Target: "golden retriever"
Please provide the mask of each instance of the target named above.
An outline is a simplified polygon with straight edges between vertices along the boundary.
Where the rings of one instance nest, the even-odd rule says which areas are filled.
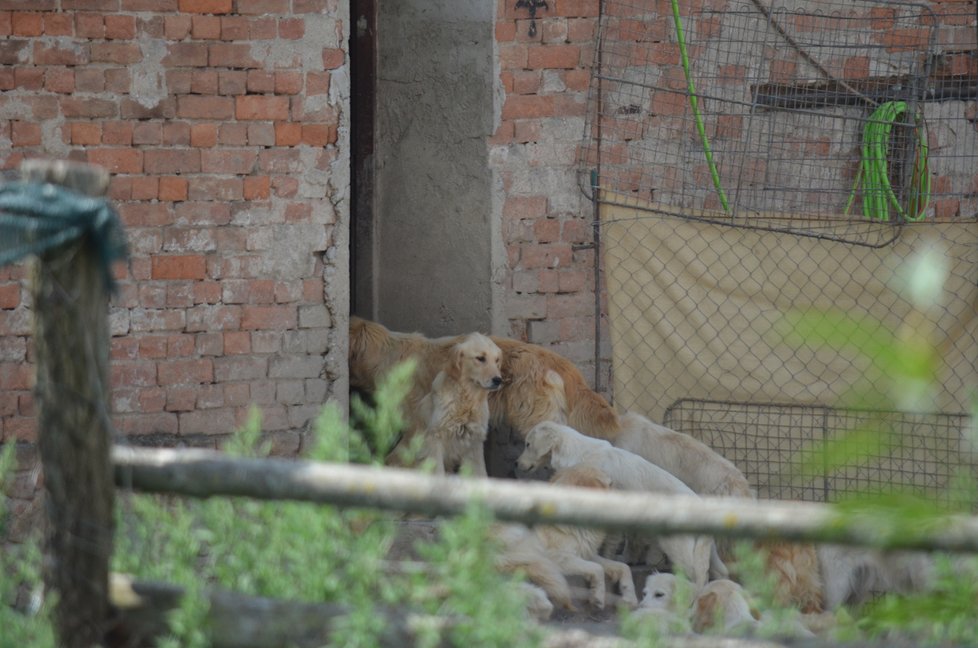
[[[492,426],[508,425],[522,437],[537,423],[547,420],[566,422],[586,433],[599,438],[613,439],[621,432],[617,414],[604,398],[589,388],[583,376],[573,363],[558,354],[539,346],[493,335],[492,340],[502,351],[503,387],[490,395],[490,413]],[[445,362],[449,349],[459,341],[457,336],[431,339],[416,333],[393,332],[380,324],[352,316],[350,320],[350,336],[349,359],[351,387],[370,393],[376,389],[377,384],[394,366],[408,358],[414,358],[418,364],[411,392],[408,397],[408,409],[416,405],[428,390],[440,366]]]
[[[603,609],[606,601],[605,579],[606,575],[617,585],[623,602],[633,608],[638,603],[630,568],[626,564],[600,556],[598,552],[606,535],[603,530],[587,527],[555,525],[535,527],[535,532],[541,540],[551,558],[558,564],[565,575],[581,575],[589,582],[589,602],[599,609]],[[611,487],[611,478],[598,469],[590,466],[579,465],[556,472],[551,480],[552,484],[606,490]]]
[[[625,490],[661,492],[697,496],[686,484],[663,469],[628,451],[615,447],[605,440],[586,436],[568,426],[553,422],[542,422],[533,427],[527,435],[525,449],[518,459],[519,470],[530,472],[543,465],[550,464],[556,471],[582,464],[596,468],[611,476],[613,487]],[[709,579],[711,572],[717,577],[725,577],[728,571],[716,554],[714,541],[708,536],[673,535],[660,537],[651,542],[659,546],[675,567],[682,569],[699,585],[704,585]]]
[[[487,436],[489,421],[488,394],[502,385],[500,364],[502,351],[486,336],[475,332],[461,338],[451,347],[449,357],[432,382],[430,390],[408,416],[413,420],[394,452],[389,463],[403,463],[404,456],[418,434],[422,436],[417,461],[433,460],[436,474],[454,473],[464,465],[470,467],[476,476],[487,477],[483,446]]]

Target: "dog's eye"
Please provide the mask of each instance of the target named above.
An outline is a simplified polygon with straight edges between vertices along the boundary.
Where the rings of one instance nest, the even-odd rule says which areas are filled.
[[[654,593],[654,597],[657,598],[661,598],[665,596],[665,593],[661,591],[658,591]]]
[[[486,361],[486,357],[484,356],[478,356],[476,359],[481,363],[485,363]]]

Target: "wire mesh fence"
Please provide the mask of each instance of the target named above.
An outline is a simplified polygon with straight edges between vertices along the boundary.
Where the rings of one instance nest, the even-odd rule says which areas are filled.
[[[599,203],[602,273],[607,289],[615,405],[697,434],[676,407],[723,421],[720,436],[703,439],[740,464],[763,495],[824,501],[848,490],[902,483],[921,489],[945,483],[978,377],[978,50],[975,3],[919,3],[861,0],[710,0],[686,3],[604,0],[579,165],[582,189]],[[914,429],[908,440],[921,448],[881,447],[876,467],[828,478],[812,474],[807,485],[783,482],[814,438],[831,437],[862,421],[856,413],[830,408],[858,389],[885,391],[888,377],[878,372],[879,347],[898,342],[916,307],[905,291],[911,259],[929,250],[947,275],[937,305],[924,315],[942,359],[936,369],[935,414],[916,422],[893,418],[894,430]],[[783,327],[786,312],[836,312],[860,322],[870,348],[855,339],[835,349],[786,344]],[[942,439],[946,452],[927,449]]]
[[[607,0],[601,17],[599,43],[590,93],[587,133],[580,158],[582,187],[593,192],[590,170],[597,169],[600,200],[641,206],[648,211],[727,221],[743,226],[782,230],[869,245],[886,245],[896,234],[892,224],[910,220],[974,218],[978,205],[976,187],[978,68],[973,4],[943,3],[939,13],[924,4],[858,0],[721,0],[685,4],[677,25],[666,2]]]
[[[667,426],[694,436],[733,461],[744,473],[760,497],[777,499],[834,502],[846,494],[883,495],[906,493],[928,497],[947,505],[956,504],[952,480],[960,470],[978,477],[978,458],[973,447],[966,442],[969,419],[965,414],[915,413],[790,404],[740,403],[688,399],[675,403],[667,410],[664,421]],[[825,454],[820,451],[828,441],[837,440],[845,446],[848,431],[882,428],[890,433],[876,439],[872,447],[859,449],[868,456],[843,467],[833,468],[825,464]]]

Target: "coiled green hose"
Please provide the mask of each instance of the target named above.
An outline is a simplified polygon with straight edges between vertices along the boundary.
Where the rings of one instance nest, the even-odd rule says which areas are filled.
[[[930,195],[930,180],[927,135],[921,118],[917,116],[915,130],[918,139],[906,210],[899,202],[890,183],[888,167],[888,157],[890,137],[893,125],[908,110],[904,101],[892,101],[880,104],[871,115],[864,128],[859,172],[846,208],[847,214],[861,183],[863,213],[867,218],[885,222],[890,220],[891,206],[903,221],[917,221],[924,218]]]

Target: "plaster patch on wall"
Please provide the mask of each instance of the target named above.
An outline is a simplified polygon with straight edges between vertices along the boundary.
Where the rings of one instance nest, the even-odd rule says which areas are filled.
[[[317,147],[301,146],[299,150],[300,159],[305,171],[299,179],[298,195],[303,198],[310,198],[321,199],[326,197],[328,185],[328,174],[322,163],[324,153],[323,149]]]
[[[70,151],[69,147],[64,140],[64,121],[61,117],[57,119],[49,119],[42,121],[41,127],[42,148],[49,154],[55,157],[67,158]]]
[[[301,67],[306,70],[323,69],[323,49],[340,49],[343,45],[340,34],[342,30],[334,16],[324,15],[308,15],[305,19],[305,31],[301,40],[274,40],[254,41],[250,43],[250,55],[257,61],[263,61],[266,70],[293,68]]]
[[[162,62],[167,54],[167,47],[165,42],[159,39],[147,39],[138,41],[142,55],[142,60],[132,66],[130,94],[139,104],[146,108],[153,108],[169,95],[166,83],[165,69]]]
[[[313,252],[320,252],[326,250],[330,243],[326,228],[318,223],[289,223],[264,228],[264,237],[262,255],[260,264],[262,275],[280,280],[299,279],[311,276],[313,272],[315,259]]]

